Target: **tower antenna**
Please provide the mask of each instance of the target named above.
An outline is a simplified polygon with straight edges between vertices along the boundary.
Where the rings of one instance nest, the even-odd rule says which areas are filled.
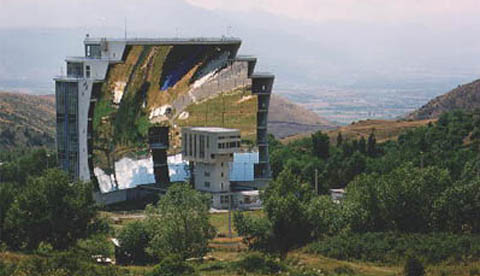
[[[124,22],[124,35],[126,41],[127,39],[127,18],[125,15]]]

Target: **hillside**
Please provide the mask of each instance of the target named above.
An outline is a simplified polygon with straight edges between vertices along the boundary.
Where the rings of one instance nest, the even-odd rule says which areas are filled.
[[[419,120],[437,118],[443,113],[456,109],[472,110],[480,107],[480,80],[477,80],[470,83],[458,86],[458,87],[442,95],[435,98],[417,110],[411,113],[407,117],[407,119]]]
[[[336,125],[322,118],[316,113],[291,102],[280,96],[272,94],[269,113],[268,122],[269,133],[271,133],[278,139],[303,133],[311,133],[320,130],[331,129],[337,126]]]
[[[0,150],[11,149],[21,147],[54,147],[55,139],[55,101],[54,97],[50,95],[46,96],[36,96],[18,93],[0,92]]]
[[[352,124],[328,131],[331,143],[335,144],[339,132],[341,132],[344,139],[350,140],[353,139],[358,139],[362,137],[368,138],[373,129],[375,134],[377,141],[380,142],[392,139],[396,139],[399,135],[410,129],[426,125],[430,122],[435,122],[435,119],[429,119],[425,120],[410,121],[400,120],[395,121],[391,120],[366,120],[352,123]],[[282,140],[285,143],[305,137],[310,134],[301,134],[289,137]]]

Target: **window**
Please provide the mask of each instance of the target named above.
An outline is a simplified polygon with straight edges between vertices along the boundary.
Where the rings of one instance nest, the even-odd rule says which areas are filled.
[[[221,190],[225,189],[224,188],[224,183],[222,181],[221,186]]]
[[[224,163],[222,161],[221,163],[221,167],[223,167]]]
[[[200,151],[199,153],[199,157],[203,159],[205,158],[205,136],[203,135],[199,135],[199,148],[200,146],[199,151]]]
[[[228,204],[229,202],[229,196],[222,196],[224,195],[220,196],[220,203],[223,204]]]
[[[221,177],[224,177],[224,173],[222,171],[221,173]],[[223,186],[223,183],[222,184]]]
[[[190,134],[188,135],[189,139],[188,138],[189,142],[189,151],[188,155],[191,156],[193,156],[193,147],[192,134]]]
[[[210,172],[205,171],[204,174],[205,177],[210,177]]]
[[[197,136],[195,133],[193,136],[193,156],[196,157],[197,157]]]
[[[211,159],[215,159],[215,154],[211,154]]]
[[[182,146],[183,154],[186,155],[187,155],[187,147],[186,134],[183,133],[182,136],[182,142],[183,148]]]
[[[210,142],[209,141],[209,136],[207,136],[206,139],[206,148],[209,149]]]
[[[266,90],[266,86],[264,85],[262,85],[262,91],[265,91]]]
[[[91,72],[90,67],[88,64],[86,67],[86,78],[90,78]]]
[[[210,182],[206,181],[205,183],[204,181],[204,186],[208,188],[210,187]]]

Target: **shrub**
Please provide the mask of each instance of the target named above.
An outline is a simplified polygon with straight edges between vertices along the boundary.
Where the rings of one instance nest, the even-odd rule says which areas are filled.
[[[152,271],[146,274],[146,276],[166,276],[187,275],[193,275],[195,271],[194,271],[193,267],[188,264],[184,261],[180,257],[175,255],[171,255],[166,257],[162,259],[160,263],[154,267]]]
[[[272,274],[277,273],[282,270],[285,270],[285,266],[270,257],[257,252],[254,252],[243,257],[243,259],[232,264],[232,268],[237,271],[241,273],[251,273],[268,274]]]
[[[422,258],[425,262],[434,264],[439,262],[453,260],[457,261],[469,259],[480,259],[480,236],[476,235],[438,233],[426,234],[399,234],[391,232],[380,232],[374,233],[370,232],[368,233],[344,233],[318,241],[309,245],[308,251],[329,257],[344,260],[357,260],[387,263],[401,263],[405,255],[412,254]]]
[[[425,275],[425,271],[423,265],[417,258],[413,257],[409,257],[406,262],[404,266],[404,274],[407,276],[423,276]]]

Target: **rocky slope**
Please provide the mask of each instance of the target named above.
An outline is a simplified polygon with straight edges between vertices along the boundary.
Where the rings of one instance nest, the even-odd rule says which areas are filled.
[[[418,120],[437,118],[443,113],[456,109],[461,109],[472,110],[480,107],[480,80],[477,80],[470,83],[458,86],[458,87],[442,95],[435,98],[417,110],[407,115],[407,119]]]
[[[270,105],[268,121],[268,131],[273,134],[276,138],[282,138],[295,135],[314,132],[319,130],[323,130],[335,128],[336,125],[322,118],[315,113],[289,101],[275,94],[272,94]]]

